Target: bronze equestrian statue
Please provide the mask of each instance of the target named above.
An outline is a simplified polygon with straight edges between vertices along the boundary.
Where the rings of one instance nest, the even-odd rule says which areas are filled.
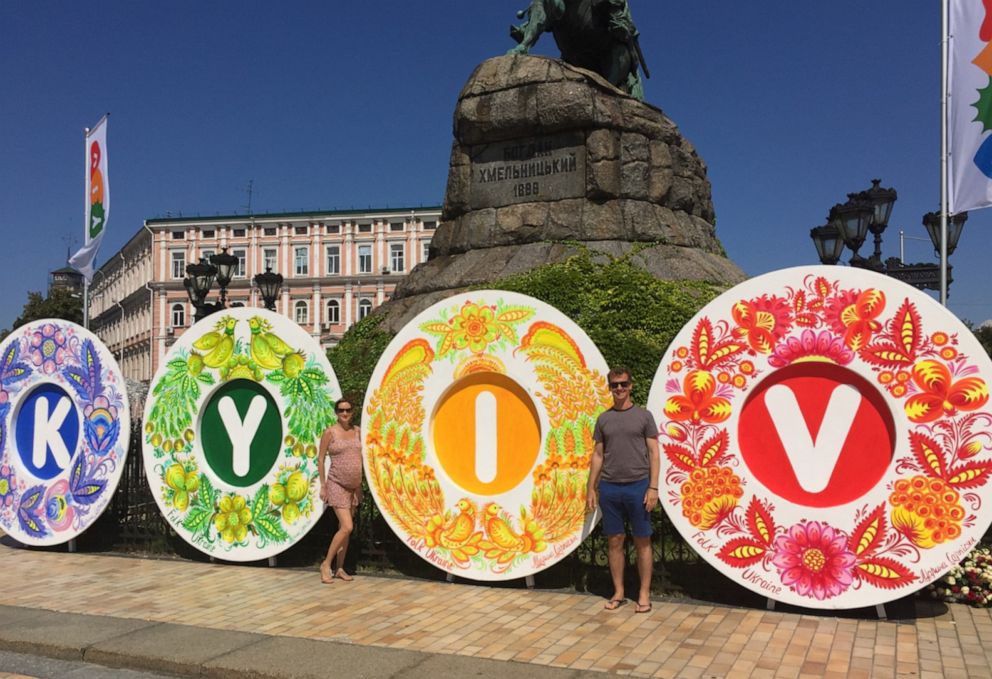
[[[638,70],[639,66],[646,77],[650,75],[639,46],[638,33],[633,22],[627,0],[531,0],[530,7],[516,14],[519,19],[527,18],[521,26],[511,26],[510,36],[520,44],[508,54],[526,54],[544,32],[552,32],[563,60],[570,64],[596,72],[612,84],[640,100],[644,98],[642,82]]]

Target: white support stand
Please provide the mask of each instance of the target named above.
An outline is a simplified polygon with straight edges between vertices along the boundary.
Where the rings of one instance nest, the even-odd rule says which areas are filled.
[[[455,577],[452,573],[447,573],[446,575],[446,579],[447,583],[452,584],[456,583],[455,582]]]
[[[875,607],[877,617],[881,621],[887,621],[887,615],[884,604],[877,604]]]
[[[534,589],[535,585],[534,579],[533,575],[526,575],[525,578],[525,585],[527,589],[532,590]]]
[[[770,611],[774,611],[775,609],[775,601],[769,598],[766,598],[766,609]]]
[[[76,539],[70,539],[67,544],[67,548],[69,553],[76,553],[77,549]]]
[[[276,555],[268,558],[268,567],[273,568],[277,566],[277,559]]]

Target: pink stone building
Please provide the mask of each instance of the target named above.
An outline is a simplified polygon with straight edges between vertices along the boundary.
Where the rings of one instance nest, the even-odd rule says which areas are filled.
[[[351,325],[388,299],[398,281],[415,266],[427,259],[429,243],[440,218],[440,207],[339,211],[230,216],[150,219],[118,252],[111,255],[95,274],[90,291],[90,327],[116,355],[126,378],[149,381],[157,370],[169,346],[192,324],[194,311],[183,285],[186,265],[225,249],[240,259],[228,291],[228,305],[263,306],[262,298],[252,279],[268,267],[285,277],[276,311],[291,317],[326,348],[334,345]],[[207,301],[217,300],[216,285]]]

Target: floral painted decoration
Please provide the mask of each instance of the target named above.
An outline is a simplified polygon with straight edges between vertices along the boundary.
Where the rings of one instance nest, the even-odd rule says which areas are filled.
[[[129,429],[129,411],[122,375],[111,354],[96,337],[81,327],[63,320],[51,319],[32,323],[18,329],[0,344],[0,528],[20,541],[34,545],[52,545],[64,543],[78,536],[96,520],[109,503],[121,474],[128,445]],[[31,455],[31,451],[18,451],[14,439],[16,405],[38,386],[56,384],[73,401],[80,418],[81,429],[75,449],[69,450],[69,466],[47,479],[36,478],[17,457]]]
[[[663,504],[687,541],[723,573],[768,597],[805,606],[836,608],[877,604],[926,585],[966,555],[992,520],[987,496],[992,467],[992,421],[988,401],[992,364],[966,328],[924,295],[876,274],[819,267],[778,272],[746,282],[709,304],[673,342],[658,372],[649,403],[661,430]],[[894,417],[895,452],[879,483],[856,500],[835,506],[804,506],[778,496],[757,478],[740,452],[740,415],[754,388],[780,371],[806,362],[842,367],[871,382]]]

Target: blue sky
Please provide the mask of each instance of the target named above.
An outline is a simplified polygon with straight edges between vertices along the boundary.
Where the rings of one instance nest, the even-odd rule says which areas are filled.
[[[513,46],[506,30],[525,0],[402,2],[200,2],[3,0],[0,4],[0,125],[4,139],[0,168],[0,236],[3,240],[0,274],[0,327],[8,327],[22,308],[28,290],[44,290],[48,271],[64,264],[67,238],[82,242],[84,162],[83,130],[109,111],[111,213],[99,265],[153,216],[229,214],[246,209],[248,180],[254,181],[254,212],[436,205],[443,201],[455,98],[476,64]],[[817,261],[808,229],[824,222],[829,207],[878,177],[900,192],[885,243],[885,256],[898,255],[898,231],[926,239],[920,217],[939,205],[940,1],[819,2],[630,0],[652,77],[646,84],[647,99],[670,115],[708,164],[717,216],[717,232],[731,258],[750,274]],[[987,272],[992,211],[974,211],[951,263],[955,266],[950,306],[957,315],[979,322],[992,318]],[[934,261],[929,243],[906,240],[908,261]],[[554,54],[553,38],[546,34],[536,53]]]

